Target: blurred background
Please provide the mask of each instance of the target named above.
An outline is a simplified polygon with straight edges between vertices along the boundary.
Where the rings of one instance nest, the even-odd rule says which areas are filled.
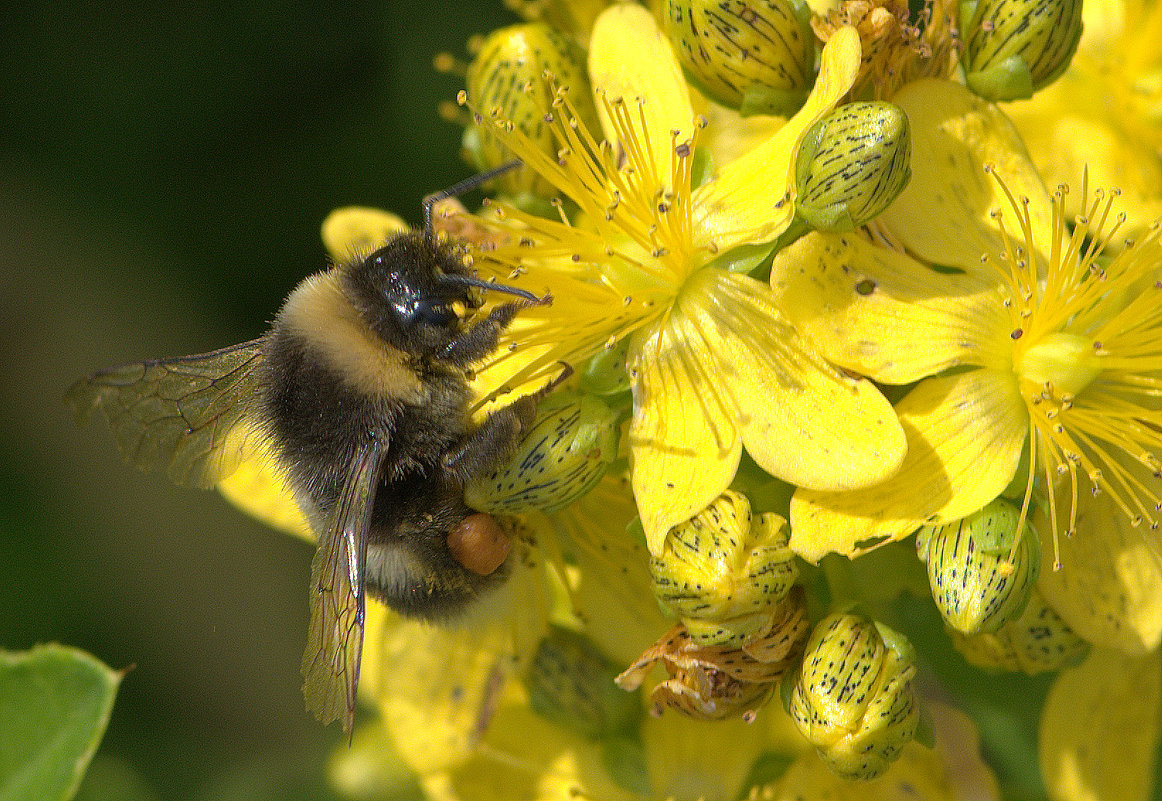
[[[264,3],[190,7],[146,0],[128,13],[83,4],[7,3],[0,18],[0,394],[0,648],[18,650],[52,640],[82,647],[116,668],[128,668],[107,734],[79,797],[89,799],[328,799],[324,764],[342,732],[320,726],[304,711],[299,666],[306,630],[310,546],[254,523],[213,494],[179,488],[123,465],[103,421],[78,428],[62,400],[66,387],[91,370],[125,361],[206,351],[260,335],[292,286],[326,264],[318,226],[333,207],[357,203],[391,209],[418,225],[422,196],[471,174],[458,157],[459,128],[438,118],[437,103],[453,99],[462,82],[432,69],[433,55],[445,50],[463,58],[468,37],[514,20],[498,2]]]

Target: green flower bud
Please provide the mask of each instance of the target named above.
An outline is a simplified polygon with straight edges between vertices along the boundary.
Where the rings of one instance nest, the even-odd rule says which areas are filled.
[[[1003,499],[998,499],[963,520],[943,526],[921,528],[916,543],[920,559],[926,563],[933,599],[947,624],[954,629],[967,634],[995,631],[1005,623],[1020,616],[1029,598],[1040,571],[1040,546],[1028,523],[1018,535],[1019,510]]]
[[[1082,32],[1082,0],[981,0],[961,3],[960,16],[963,41],[961,57],[968,87],[981,97],[994,101],[1025,99],[1057,78],[1067,69],[1076,51]]]
[[[904,189],[910,179],[911,139],[908,119],[904,112],[893,104],[881,101],[861,102],[841,106],[813,125],[804,136],[796,160],[796,209],[798,216],[812,228],[822,231],[850,231],[868,222],[885,210]]]
[[[630,385],[627,362],[630,337],[624,337],[611,347],[606,347],[590,358],[580,372],[581,386],[587,391],[602,395],[611,395],[629,391]]]
[[[803,104],[814,82],[815,37],[810,25],[810,8],[799,0],[730,0],[724,3],[705,0],[663,0],[662,25],[689,80],[705,95],[723,105],[737,109],[742,115],[761,114],[789,116]]]
[[[626,693],[614,683],[619,672],[613,662],[604,656],[588,638],[577,632],[553,625],[538,647],[525,680],[529,693],[531,708],[542,717],[587,737],[596,738],[632,732],[640,719],[642,710],[641,701],[637,695]]]
[[[514,25],[493,31],[485,40],[468,69],[466,84],[473,107],[485,117],[498,116],[510,122],[555,158],[558,146],[545,116],[553,110],[555,86],[568,88],[568,98],[576,114],[590,130],[600,130],[589,82],[584,50],[569,39],[544,23]],[[466,129],[463,145],[474,167],[482,171],[507,163],[514,158],[488,131],[488,122]],[[549,197],[556,192],[529,168],[522,167],[505,174],[500,180],[503,190],[510,196]],[[553,76],[553,83],[543,79],[546,71]]]
[[[912,648],[903,636],[867,618],[851,614],[833,614],[817,624],[806,646],[800,671],[789,695],[788,710],[797,727],[832,771],[845,779],[870,779],[881,775],[915,734],[920,721],[920,708],[911,683],[916,670]]]
[[[783,518],[770,512],[753,518],[747,498],[729,489],[698,515],[669,531],[660,555],[651,558],[650,566],[656,597],[682,619],[693,641],[702,645],[730,645],[738,647],[769,628],[771,610],[787,594],[799,573],[788,545],[789,531]]]
[[[615,425],[616,414],[598,398],[577,391],[557,390],[541,400],[534,420],[511,456],[493,472],[469,483],[465,488],[465,501],[471,508],[495,514],[511,515],[536,509],[546,513],[558,511],[584,496],[601,478],[617,454],[618,434]]]
[[[1079,663],[1089,651],[1089,644],[1073,631],[1046,602],[1035,587],[1022,614],[993,633],[966,635],[951,631],[953,644],[969,662],[979,667],[1032,674],[1059,670]]]

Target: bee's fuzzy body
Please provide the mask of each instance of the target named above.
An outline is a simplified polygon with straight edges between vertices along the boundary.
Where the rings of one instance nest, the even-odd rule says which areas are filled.
[[[103,370],[75,383],[68,396],[81,418],[98,407],[105,413],[125,457],[144,469],[163,467],[177,483],[211,488],[246,458],[248,437],[257,435],[276,459],[320,543],[312,567],[311,622],[303,666],[307,704],[325,722],[341,717],[348,732],[353,723],[364,623],[364,590],[406,616],[447,620],[505,578],[510,540],[497,520],[469,509],[464,500],[464,484],[501,464],[532,420],[540,393],[520,398],[474,425],[469,419],[469,370],[496,350],[499,336],[520,309],[551,301],[517,288],[487,284],[471,276],[461,249],[435,239],[429,231],[401,233],[373,252],[304,279],[288,297],[268,333],[256,340],[198,355],[131,363]],[[522,297],[477,315],[486,289]]]
[[[366,310],[377,307],[375,293],[389,276],[368,276],[370,258],[308,278],[289,296],[263,343],[264,360],[258,378],[260,412],[299,501],[312,521],[324,521],[338,498],[354,457],[373,438],[386,445],[368,536],[364,582],[369,592],[403,614],[436,619],[450,618],[505,574],[503,569],[486,576],[466,569],[449,554],[445,544],[449,531],[473,512],[463,502],[463,487],[444,465],[444,456],[464,439],[469,430],[466,409],[470,395],[464,365],[452,363],[438,354],[448,343],[415,336]],[[453,250],[443,247],[430,254],[443,274],[463,269]],[[418,234],[406,234],[388,246],[410,251],[412,262],[424,251],[412,240]],[[393,265],[401,254],[393,253],[382,260]],[[421,270],[432,271],[433,265],[421,264]]]

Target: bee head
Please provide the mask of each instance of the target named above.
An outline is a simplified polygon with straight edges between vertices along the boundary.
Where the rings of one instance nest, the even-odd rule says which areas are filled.
[[[449,246],[428,241],[418,232],[403,234],[351,266],[345,275],[350,297],[366,323],[386,342],[414,356],[429,356],[438,353],[460,334],[466,316],[483,303],[483,295],[475,286],[458,253]]]
[[[463,332],[467,317],[483,304],[485,289],[517,296],[533,304],[548,302],[523,289],[483,281],[470,275],[461,255],[454,247],[433,241],[417,231],[399,236],[365,258],[352,264],[345,274],[348,294],[365,322],[386,342],[413,356],[430,357],[444,352]]]

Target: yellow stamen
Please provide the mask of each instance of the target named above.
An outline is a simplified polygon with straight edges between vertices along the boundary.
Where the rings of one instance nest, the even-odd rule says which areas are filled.
[[[558,361],[577,362],[668,314],[688,277],[714,255],[697,251],[693,244],[690,187],[695,140],[705,121],[695,120],[690,140],[678,142],[678,132],[671,132],[670,164],[657,164],[643,99],[609,98],[599,91],[596,98],[612,128],[612,142],[598,142],[576,113],[564,88],[554,88],[552,110],[544,116],[558,146],[555,160],[520,130],[496,114],[490,115],[497,139],[564,195],[552,201],[559,219],[546,219],[500,203],[495,206],[491,225],[508,236],[482,253],[477,263],[482,270],[493,270],[508,283],[520,283],[537,293],[551,292],[554,305],[522,312],[520,324],[512,329],[509,348],[499,351],[480,372],[492,370],[514,360],[523,366],[490,396],[553,370]],[[528,352],[541,354],[529,360]]]
[[[1059,533],[1073,534],[1078,512],[1079,474],[1089,481],[1092,493],[1107,492],[1134,526],[1146,521],[1157,529],[1162,504],[1162,489],[1159,484],[1162,448],[1162,293],[1162,243],[1157,225],[1141,242],[1133,243],[1103,266],[1103,253],[1124,222],[1125,215],[1111,213],[1116,193],[1082,191],[1088,205],[1069,227],[1064,210],[1068,187],[1060,187],[1051,199],[1053,242],[1035,242],[1028,198],[1015,198],[999,176],[989,170],[1007,198],[1009,209],[995,212],[1005,249],[999,261],[989,258],[1006,288],[1011,325],[1012,367],[1019,377],[1031,425],[1029,481],[1022,510],[1022,520],[1027,512],[1038,473],[1044,486],[1056,560]],[[1055,488],[1066,479],[1071,508],[1063,520],[1059,516]],[[1005,220],[1016,220],[1018,236],[1010,236]],[[1143,466],[1152,473],[1152,480],[1135,466]]]

